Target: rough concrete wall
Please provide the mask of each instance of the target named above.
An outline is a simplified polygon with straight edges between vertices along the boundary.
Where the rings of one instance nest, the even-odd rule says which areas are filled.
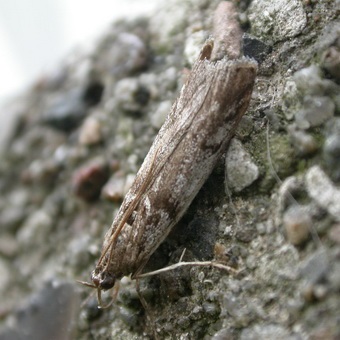
[[[138,339],[158,337],[164,339],[332,339],[339,337],[340,239],[340,94],[340,46],[339,1],[257,0],[236,2],[244,34],[244,53],[258,60],[259,72],[250,106],[229,149],[176,228],[150,259],[146,271],[177,262],[185,247],[185,260],[220,260],[237,270],[235,274],[208,267],[188,267],[139,281],[144,308],[136,291],[136,283],[127,278],[122,280],[116,304],[105,310],[98,310],[96,300],[89,289],[76,284],[75,280],[87,280],[99,256],[104,235],[125,193],[163,121],[204,41],[211,34],[213,13],[219,1],[166,1],[158,12],[142,19],[115,23],[89,50],[72,54],[52,72],[36,81],[33,87],[3,110],[18,117],[9,127],[12,137],[1,146],[0,179],[0,276],[2,339],[45,339],[53,334],[55,339]]]

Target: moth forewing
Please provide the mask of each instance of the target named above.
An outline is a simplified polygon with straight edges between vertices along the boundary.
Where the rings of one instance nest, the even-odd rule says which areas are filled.
[[[248,107],[257,71],[257,65],[254,61],[244,58],[229,61],[225,58],[215,62],[209,60],[213,45],[210,39],[203,48],[199,58],[194,65],[190,75],[168,117],[157,136],[118,212],[105,238],[101,256],[95,269],[92,274],[92,281],[98,292],[112,287],[117,279],[130,274],[134,277],[140,274],[145,264],[156,249],[183,215],[203,184],[211,173],[222,154],[226,151],[229,141],[233,137],[238,123]]]

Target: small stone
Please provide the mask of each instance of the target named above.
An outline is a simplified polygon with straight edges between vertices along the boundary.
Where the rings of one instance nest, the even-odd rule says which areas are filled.
[[[102,131],[100,122],[96,118],[92,117],[88,117],[84,122],[82,126],[81,127],[79,134],[79,143],[83,145],[93,145],[98,143],[102,141]]]
[[[18,242],[16,238],[10,234],[6,234],[2,233],[0,240],[0,254],[5,257],[12,257],[17,254],[20,248]]]
[[[338,81],[340,80],[340,47],[338,46],[331,46],[323,53],[322,58],[322,64],[325,69]]]
[[[243,51],[245,56],[255,59],[257,62],[261,63],[271,51],[272,47],[271,46],[266,44],[260,40],[253,36],[249,34],[244,34],[243,37]]]
[[[48,104],[48,107],[45,111],[42,118],[44,123],[56,129],[64,131],[69,132],[79,125],[87,113],[87,109],[85,104],[82,99],[82,93],[79,89],[75,89],[65,94],[64,93],[52,99],[51,103]]]
[[[79,296],[74,286],[74,284],[54,281],[45,286],[42,290],[38,292],[13,316],[12,323],[1,331],[0,336],[1,339],[50,339],[52,335],[52,339],[72,339],[76,338],[76,318],[78,314]]]
[[[53,221],[50,215],[47,211],[42,209],[38,210],[35,210],[32,214],[27,217],[17,234],[17,239],[20,245],[30,247],[33,245],[44,244],[44,243],[48,237],[47,236],[50,232],[53,226]]]
[[[307,191],[309,195],[316,203],[327,211],[336,221],[340,221],[340,191],[331,181],[325,173],[320,167],[316,165],[310,168],[307,173],[305,178]]]
[[[340,244],[340,224],[336,224],[332,226],[329,231],[328,234],[329,239],[338,244]]]
[[[259,235],[265,235],[267,232],[267,223],[263,222],[259,222],[261,223],[257,223],[256,226],[257,231]]]
[[[123,193],[124,191],[124,196],[125,196],[131,187],[135,179],[136,175],[134,174],[128,174],[126,177],[126,179],[124,188]]]
[[[121,32],[123,33],[119,33],[116,39],[112,44],[112,46],[105,56],[103,61],[100,61],[111,74],[116,77],[121,77],[132,73],[142,69],[147,65],[148,59],[148,50],[145,44],[141,39],[141,38],[134,34],[126,32]],[[101,65],[97,66],[101,68]]]
[[[322,77],[322,73],[319,67],[315,65],[310,66],[302,69],[294,73],[293,78],[295,84],[298,90],[306,95],[324,95],[328,83]]]
[[[321,125],[334,116],[335,109],[335,105],[333,101],[329,97],[313,96],[304,96],[303,108],[295,113],[295,120],[298,127],[302,129],[307,129]]]
[[[252,241],[255,237],[256,239],[257,233],[256,226],[255,226],[249,222],[248,224],[242,225],[242,227],[237,227],[235,234],[236,239],[242,242],[248,243]]]
[[[227,187],[236,192],[240,192],[245,188],[249,186],[257,179],[259,175],[259,171],[257,165],[252,161],[251,157],[247,151],[243,147],[240,141],[234,138],[231,142],[226,156],[225,167],[226,167]]]
[[[254,129],[254,123],[252,119],[251,118],[247,116],[243,116],[241,119],[239,124],[237,128],[237,136],[242,140],[250,136]]]
[[[76,269],[79,268],[85,268],[91,260],[91,250],[90,252],[92,240],[89,234],[82,234],[73,239],[69,242],[67,251],[68,257],[67,261],[70,266]],[[95,256],[98,256],[98,253],[95,253]]]
[[[227,328],[224,328],[220,330],[211,337],[211,340],[222,340],[231,339],[235,339],[235,335],[231,329]]]
[[[26,217],[28,212],[24,207],[17,206],[13,206],[9,205],[10,206],[6,207],[1,211],[0,216],[0,224],[3,231],[11,232],[13,233],[17,231],[17,230],[21,225],[21,224]]]
[[[302,294],[306,301],[309,302],[313,302],[317,301],[322,300],[326,297],[328,293],[328,289],[325,285],[317,284],[306,284],[302,289]]]
[[[283,222],[288,240],[291,243],[296,246],[302,245],[309,237],[310,231],[312,227],[312,219],[308,213],[303,207],[299,206],[292,206],[285,212],[283,218]]]
[[[161,102],[156,110],[151,116],[150,120],[153,127],[157,129],[161,129],[160,128],[163,124],[166,118],[170,111],[172,106],[172,102],[170,101],[164,101],[162,102]]]
[[[87,201],[93,201],[97,199],[100,195],[103,186],[106,182],[109,174],[108,167],[105,161],[101,159],[94,159],[84,166],[76,171],[73,176],[72,180],[72,184],[73,192],[79,197]]]
[[[2,102],[0,114],[0,118],[1,122],[0,127],[0,152],[5,151],[10,141],[14,134],[19,122],[21,117],[25,111],[28,104],[25,99],[19,98],[14,100],[9,103],[5,104]]]
[[[37,159],[32,161],[28,167],[21,174],[21,180],[25,183],[38,183],[47,185],[55,183],[56,178],[59,174],[60,168],[56,161],[53,159],[47,159],[45,160],[41,159]]]
[[[238,264],[238,257],[233,255],[232,251],[229,250],[231,249],[227,249],[225,245],[222,244],[217,242],[214,246],[214,259],[218,261],[226,264],[231,267],[236,268],[237,268]]]
[[[243,329],[239,339],[242,340],[257,339],[270,340],[268,339],[283,340],[293,340],[297,338],[290,334],[289,330],[280,325],[276,324],[254,324],[256,325]]]
[[[307,286],[314,285],[322,281],[330,270],[330,261],[329,257],[326,252],[321,250],[307,257],[300,265],[299,272],[300,276],[304,279]]]
[[[115,202],[121,202],[124,197],[125,193],[124,189],[125,189],[126,178],[122,172],[116,172],[109,180],[105,185],[102,190],[102,197],[108,200]]]
[[[214,303],[204,302],[202,305],[204,311],[207,315],[211,316],[215,316],[219,315],[220,311],[220,310],[216,304]]]
[[[317,300],[323,300],[327,296],[328,292],[327,286],[323,284],[319,284],[314,286],[314,295]]]
[[[101,101],[102,95],[104,91],[104,86],[100,83],[102,82],[94,81],[88,84],[84,90],[82,96],[82,100],[86,105],[87,107],[91,107],[96,105]]]
[[[307,20],[305,11],[301,2],[297,0],[279,0],[275,1],[267,0],[253,0],[249,8],[249,19],[254,35],[264,37],[275,42],[286,40],[300,34],[307,24]]]
[[[206,34],[203,30],[199,30],[199,31],[191,33],[187,38],[185,43],[184,52],[186,59],[189,63],[191,65],[195,62],[201,50],[203,44],[206,38]]]
[[[336,181],[340,181],[340,131],[336,131],[332,134],[327,134],[326,140],[325,140],[323,148],[323,155],[326,165],[326,166],[330,173],[331,178]]]
[[[0,292],[3,294],[5,294],[7,289],[9,288],[9,284],[11,279],[13,278],[11,269],[8,264],[7,262],[0,258]],[[1,339],[1,334],[0,337]]]
[[[150,19],[150,31],[153,37],[152,41],[156,46],[153,48],[160,49],[164,49],[169,50],[172,46],[168,44],[171,43],[176,33],[181,33],[184,31],[184,27],[187,27],[187,22],[189,15],[190,7],[189,3],[182,2],[181,6],[176,6],[175,2],[167,2],[162,5],[162,10],[156,12]]]
[[[299,194],[304,191],[304,184],[301,178],[299,178],[295,176],[291,176],[291,177],[286,178],[281,185],[279,189],[279,206],[282,211],[291,204],[292,200],[292,196],[294,197],[295,194]]]
[[[317,143],[313,136],[302,130],[297,129],[295,125],[290,125],[288,128],[288,132],[293,145],[298,154],[305,156],[311,155],[315,153],[317,151],[318,147]]]
[[[339,260],[337,263],[333,263],[333,264],[332,268],[328,276],[328,280],[331,286],[334,291],[339,291],[340,287],[340,265]]]
[[[150,95],[148,89],[140,84],[138,79],[132,78],[125,78],[119,81],[118,81],[114,90],[114,96],[116,101],[116,105],[121,109],[127,112],[134,113],[139,113],[142,109],[142,107],[146,105],[149,99]]]
[[[133,308],[129,308],[125,306],[120,306],[119,309],[119,314],[123,321],[130,327],[137,327],[137,326],[139,322],[139,317],[140,311]]]

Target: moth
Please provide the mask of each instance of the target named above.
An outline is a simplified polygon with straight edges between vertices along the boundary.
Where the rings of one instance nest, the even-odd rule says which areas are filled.
[[[183,215],[227,148],[241,118],[248,108],[257,72],[257,65],[255,61],[244,57],[229,60],[225,58],[215,61],[211,58],[214,46],[213,40],[209,39],[204,45],[178,98],[173,105],[170,113],[155,139],[147,155],[110,228],[105,236],[100,258],[91,276],[92,283],[82,283],[97,290],[98,300],[101,305],[101,292],[113,288],[118,279],[129,275],[133,278],[138,278],[150,257]]]

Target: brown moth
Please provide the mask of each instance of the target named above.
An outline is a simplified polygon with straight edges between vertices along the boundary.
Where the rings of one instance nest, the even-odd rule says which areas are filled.
[[[205,43],[197,60],[194,64],[189,77],[165,122],[155,139],[145,159],[110,228],[105,236],[101,256],[92,274],[92,284],[83,283],[97,289],[99,303],[101,303],[101,292],[112,288],[116,281],[128,275],[136,279],[153,253],[183,215],[227,148],[240,120],[247,109],[250,100],[257,71],[257,63],[247,58],[238,58],[238,53],[229,60],[225,57],[216,61],[212,60],[214,44],[212,38]]]

